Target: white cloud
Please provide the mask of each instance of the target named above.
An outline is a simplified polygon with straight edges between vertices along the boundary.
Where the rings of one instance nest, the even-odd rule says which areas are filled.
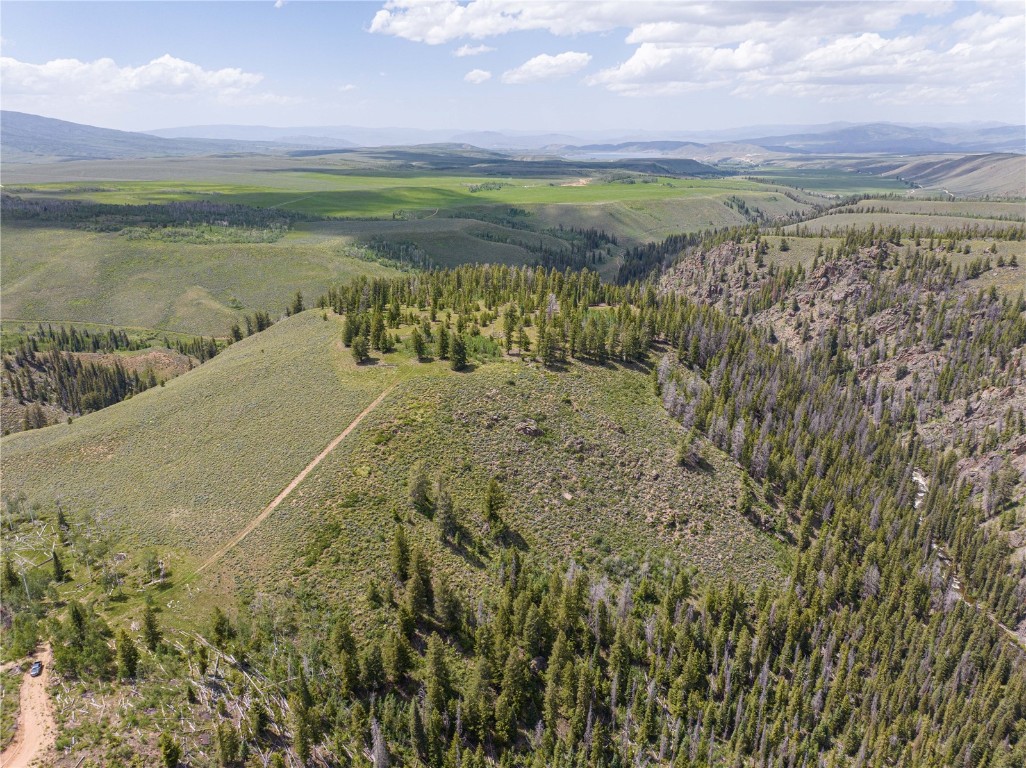
[[[559,78],[573,74],[586,66],[592,58],[590,54],[581,52],[568,51],[554,56],[546,54],[542,54],[534,57],[518,67],[504,72],[502,76],[502,82],[509,84],[523,84]]]
[[[338,91],[345,93],[353,91],[357,89],[357,85],[349,83],[339,86]]]
[[[8,57],[0,57],[0,71],[4,85],[5,96],[60,97],[88,100],[140,93],[150,96],[180,97],[185,96],[207,96],[224,102],[249,104],[282,101],[281,97],[258,91],[257,86],[264,80],[261,74],[246,72],[238,68],[206,69],[199,65],[166,54],[140,66],[120,66],[112,59],[104,58],[89,62],[72,59],[55,59],[43,64],[31,64]]]
[[[452,52],[455,57],[461,57],[474,56],[489,52],[495,51],[497,49],[483,44],[474,46],[466,44]]]
[[[1026,18],[1022,1],[982,0],[973,4],[948,0],[881,0],[874,2],[823,0],[816,2],[663,2],[659,0],[634,0],[630,2],[554,0],[542,3],[519,0],[389,0],[375,16],[370,31],[434,45],[460,40],[476,40],[535,29],[561,36],[622,31],[633,52],[622,61],[595,73],[585,82],[624,95],[649,96],[722,88],[736,96],[755,96],[770,93],[809,97],[824,101],[866,99],[887,104],[915,97],[916,90],[957,103],[976,102],[1026,90],[1022,58],[1026,40]],[[503,82],[528,82],[568,73],[546,58],[539,57],[503,75]]]
[[[476,85],[483,83],[490,79],[492,76],[491,72],[480,69],[473,69],[464,76],[465,81]]]
[[[870,3],[823,0],[816,2],[667,2],[663,0],[633,0],[629,2],[558,0],[547,2],[525,2],[521,0],[475,0],[462,4],[456,0],[389,0],[375,16],[370,31],[435,45],[463,38],[478,39],[526,30],[544,30],[556,35],[575,35],[674,23],[691,27],[719,28],[742,25],[751,18],[784,19],[795,17],[816,22],[805,27],[822,32],[839,32],[854,25],[866,24],[874,28],[892,28],[909,14],[932,15],[946,11],[953,6],[949,0],[885,0]]]
[[[275,0],[274,6],[276,9],[280,9],[284,7],[285,3],[285,0]]]

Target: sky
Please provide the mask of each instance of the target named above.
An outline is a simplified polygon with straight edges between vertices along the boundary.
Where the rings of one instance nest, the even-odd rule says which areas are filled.
[[[1026,123],[1026,4],[1022,2],[843,1],[809,2],[550,1],[462,0],[391,0],[387,2],[145,2],[56,2],[0,1],[0,104],[4,108],[110,128],[137,130],[222,123],[279,126],[335,125],[511,131],[709,130],[761,125],[888,121],[914,123],[989,121]]]

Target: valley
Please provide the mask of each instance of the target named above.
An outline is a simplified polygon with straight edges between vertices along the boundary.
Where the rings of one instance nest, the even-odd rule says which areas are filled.
[[[90,144],[69,162],[5,162],[3,198],[2,652],[8,663],[51,648],[42,685],[56,722],[51,765],[422,766],[1018,765],[1026,756],[1026,462],[1026,209],[1016,187],[968,162],[911,169],[891,157],[772,152],[755,164],[645,155],[606,162],[567,151],[557,159],[464,146],[242,150],[197,157],[183,144],[161,157],[94,156],[155,146],[146,138],[135,144]],[[4,715],[4,742],[19,750],[27,732]],[[5,708],[17,678],[4,671]]]

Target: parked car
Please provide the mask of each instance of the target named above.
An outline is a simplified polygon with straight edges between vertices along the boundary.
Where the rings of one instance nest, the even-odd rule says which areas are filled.
[[[42,672],[43,668],[43,664],[39,661],[35,661],[30,669],[30,676],[34,677],[38,677]]]

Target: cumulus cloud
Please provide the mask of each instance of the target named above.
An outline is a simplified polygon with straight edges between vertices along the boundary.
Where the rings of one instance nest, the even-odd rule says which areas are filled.
[[[495,51],[497,49],[483,44],[474,46],[466,44],[453,51],[453,55],[457,57],[463,57],[474,56],[489,52]]]
[[[661,2],[657,0],[585,3],[561,0],[542,3],[517,0],[389,0],[375,16],[370,31],[433,45],[464,39],[476,40],[537,29],[559,36],[623,31],[625,43],[635,48],[624,60],[598,71],[585,82],[624,95],[645,96],[724,88],[738,97],[781,92],[827,100],[870,98],[879,102],[900,101],[920,94],[964,103],[1001,93],[1021,92],[1025,86],[1022,62],[1026,16],[1021,0],[985,0],[971,4],[939,0],[882,0],[875,2],[824,0],[817,2]],[[502,75],[504,82],[524,82],[568,73],[541,57]]]
[[[490,79],[492,76],[491,72],[480,69],[473,69],[464,76],[465,81],[476,85],[483,83]]]
[[[872,3],[825,0],[818,2],[666,2],[662,0],[633,0],[629,2],[580,2],[576,0],[553,0],[549,2],[525,2],[521,0],[473,0],[464,4],[454,0],[388,0],[372,21],[370,31],[435,45],[463,38],[478,39],[526,30],[545,30],[557,36],[628,29],[672,23],[694,27],[717,28],[742,24],[753,18],[778,19],[815,17],[817,30],[841,32],[847,25],[863,23],[873,28],[893,27],[909,14],[932,15],[949,11],[952,3],[947,0],[884,0]]]
[[[149,96],[207,96],[224,102],[251,104],[283,101],[281,97],[258,91],[257,86],[263,81],[263,76],[236,68],[206,69],[199,65],[166,54],[140,66],[121,66],[108,57],[86,62],[75,59],[55,59],[42,64],[26,63],[10,57],[0,57],[0,67],[6,96],[51,97],[65,97],[86,100],[115,97],[135,93],[142,93]]]
[[[504,72],[502,76],[502,82],[509,84],[523,84],[542,81],[564,77],[572,74],[587,66],[592,58],[590,54],[581,52],[568,51],[554,56],[546,54],[542,54],[534,57],[518,67]]]

